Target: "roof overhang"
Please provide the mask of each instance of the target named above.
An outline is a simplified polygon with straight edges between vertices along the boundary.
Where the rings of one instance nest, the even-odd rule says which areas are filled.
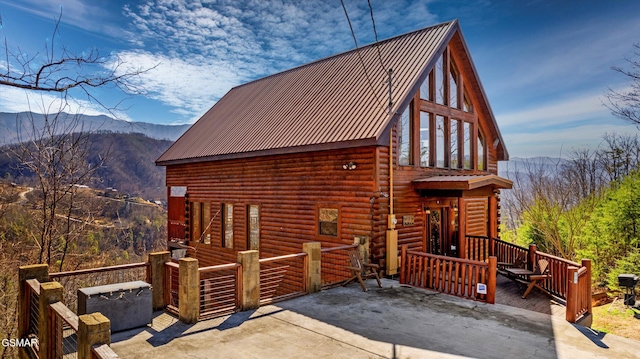
[[[486,175],[461,175],[435,176],[417,179],[412,182],[412,187],[423,195],[432,196],[465,197],[488,196],[493,194],[495,190],[502,189],[511,189],[513,185],[513,181],[491,174]]]

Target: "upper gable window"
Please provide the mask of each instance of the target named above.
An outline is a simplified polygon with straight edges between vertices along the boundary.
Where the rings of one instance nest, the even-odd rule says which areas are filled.
[[[420,92],[420,98],[423,100],[430,101],[434,100],[431,97],[431,74],[432,73],[428,74],[426,78],[421,85],[419,90]]]
[[[463,111],[471,113],[473,113],[473,106],[468,97],[466,90],[464,91],[463,110]]]
[[[411,142],[411,132],[410,109],[411,105],[409,105],[402,115],[399,121],[399,125],[397,130],[398,134],[399,158],[399,164],[404,166],[413,164],[411,152]]]
[[[444,68],[443,57],[441,54],[436,63],[434,71],[435,71],[435,84],[436,88],[435,89],[436,95],[435,102],[439,104],[444,104],[444,100],[446,96],[445,92],[444,79]]]
[[[457,93],[458,93],[458,74],[455,66],[452,60],[450,63],[449,84],[449,106],[453,108],[459,108]]]
[[[485,144],[485,139],[481,132],[479,130],[478,132],[477,154],[477,169],[480,170],[485,170],[486,168]]]

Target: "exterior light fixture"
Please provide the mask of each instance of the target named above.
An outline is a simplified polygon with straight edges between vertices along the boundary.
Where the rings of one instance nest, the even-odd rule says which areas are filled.
[[[430,208],[428,207],[424,207],[424,211],[426,215],[428,215],[432,212],[430,212]]]
[[[355,162],[351,161],[341,167],[343,167],[344,170],[355,170],[357,166]]]

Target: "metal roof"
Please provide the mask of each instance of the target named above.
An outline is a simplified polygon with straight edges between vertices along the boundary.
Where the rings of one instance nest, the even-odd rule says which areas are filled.
[[[155,162],[159,165],[165,165],[221,159],[350,147],[379,143],[392,119],[405,109],[425,72],[437,60],[436,55],[442,51],[459,27],[454,20],[386,40],[320,60],[233,88],[194,124]],[[393,69],[393,105],[391,113],[388,107],[388,68]],[[378,49],[385,68],[383,68],[378,57]]]

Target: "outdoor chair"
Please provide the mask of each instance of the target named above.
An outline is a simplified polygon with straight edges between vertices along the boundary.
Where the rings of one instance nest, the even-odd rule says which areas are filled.
[[[497,262],[497,264],[498,272],[506,276],[509,276],[509,273],[505,270],[508,268],[524,268],[526,264],[525,257],[526,255],[523,253],[518,253],[515,258],[513,262]]]
[[[365,293],[367,290],[364,280],[371,278],[375,278],[377,282],[379,287],[382,288],[381,282],[377,272],[379,267],[378,265],[374,264],[369,264],[365,263],[360,257],[359,251],[356,249],[348,251],[349,263],[350,265],[346,266],[346,269],[350,270],[352,274],[352,278],[345,282],[343,287],[357,279]]]
[[[530,282],[525,292],[522,297],[524,300],[528,296],[535,286],[544,293],[549,295],[548,291],[541,287],[540,284],[545,280],[551,277],[549,270],[549,261],[543,258],[539,258],[537,264],[537,265],[533,273],[528,276]]]

